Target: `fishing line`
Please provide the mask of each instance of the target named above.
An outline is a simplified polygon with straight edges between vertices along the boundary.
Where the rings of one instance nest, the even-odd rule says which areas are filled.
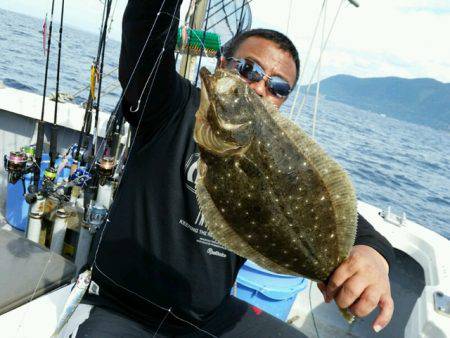
[[[306,102],[306,99],[310,89],[314,77],[318,67],[318,63],[317,62],[313,71],[310,79],[305,93],[302,99],[301,104],[296,115],[296,116],[300,115],[304,106]],[[325,41],[325,43],[323,47],[320,51],[319,58],[321,57],[328,42],[330,37],[333,30],[344,1],[349,1],[347,0],[341,0],[339,7],[334,18],[329,32]]]
[[[146,81],[139,97],[137,101],[137,105],[136,108],[130,107],[130,112],[134,112],[132,113],[138,112],[140,108],[141,100],[144,94],[148,84],[153,74],[158,67],[159,69],[159,65],[161,61],[164,52],[164,48],[163,48],[157,58],[155,64],[150,73]],[[145,110],[145,106],[144,109],[142,110]]]
[[[37,292],[37,290],[48,268],[50,262],[53,257],[54,253],[53,251],[50,251],[50,256],[47,261],[45,265],[44,269],[40,276],[38,281],[30,298],[27,303],[27,304],[31,302],[34,298]],[[25,317],[27,317],[30,310],[31,306],[27,306],[27,307],[25,311],[24,310],[19,325],[16,332],[16,336],[17,338],[19,333],[22,328],[22,325],[24,321]]]
[[[293,2],[293,0],[290,0],[290,4],[288,13],[288,17],[286,29],[286,34],[284,35],[287,35],[289,31],[291,17]]]
[[[312,286],[313,282],[311,281],[310,280],[309,293],[309,298],[310,312],[312,317],[313,323],[317,337],[318,338],[320,338],[319,331],[317,326],[315,317],[314,312],[312,305],[312,295],[311,297],[312,291]]]
[[[102,229],[95,253],[91,268],[94,267],[106,278],[115,285],[138,297],[152,305],[164,311],[166,311],[176,319],[183,322],[204,333],[212,337],[216,337],[216,336],[202,329],[193,323],[178,316],[169,308],[164,307],[146,298],[118,283],[101,270],[96,261],[98,256],[99,249],[103,239],[104,233],[110,221],[108,217],[111,210],[108,210],[106,217],[106,221]],[[154,65],[152,70],[141,93],[140,98],[142,97],[150,78],[154,73],[153,79],[150,85],[144,106],[141,113],[136,129],[136,131],[129,148],[131,152],[136,140],[148,100],[150,96],[154,82],[156,78],[156,74],[159,68],[162,59],[162,55],[165,51],[165,47],[167,43],[174,20],[174,19],[178,19],[175,14],[179,6],[180,0],[177,0],[175,7],[174,12],[171,16],[171,22],[166,34],[162,49],[158,57],[158,61]],[[125,92],[129,85],[136,69],[138,65],[158,19],[166,0],[164,0],[159,11],[142,50],[131,76],[123,92]],[[127,165],[129,160],[129,156],[124,163],[124,169]],[[121,179],[119,180],[117,189],[119,189]],[[118,199],[121,191],[119,191],[116,197]],[[124,98],[124,93],[123,93],[120,100]],[[163,318],[163,322],[166,319],[167,315]]]
[[[169,308],[169,309],[159,325],[153,336],[153,338],[155,338],[163,324],[170,313],[171,312],[171,308]]]
[[[109,26],[107,34],[108,38],[109,37],[112,27],[112,25],[114,21],[115,14],[117,6],[118,0],[115,0],[115,2],[114,7],[112,12]]]
[[[318,29],[323,13],[324,10],[325,0],[322,3],[322,5],[321,10],[315,26],[312,38],[309,45],[305,61],[303,68],[303,72],[300,72],[299,80],[298,81],[298,85],[292,106],[291,106],[289,118],[292,119],[293,115],[301,90],[301,85],[303,77],[304,77],[305,71],[309,62],[312,49]]]
[[[312,132],[312,137],[314,140],[315,136],[316,122],[318,106],[319,101],[320,83],[320,74],[322,62],[322,56],[323,54],[321,53],[318,60],[318,68],[317,73],[316,90],[315,101],[313,113]],[[321,44],[321,49],[324,50],[326,20],[327,0],[324,1],[325,5],[322,31]]]
[[[162,49],[153,67],[141,92],[140,98],[138,100],[138,105],[140,105],[140,101],[142,97],[150,78],[154,74],[156,68],[159,68],[161,58],[164,52],[167,41],[173,22],[175,15],[172,16],[172,17],[170,26],[166,34]],[[125,92],[129,85],[135,72],[148,42],[155,26],[161,12],[160,12],[166,1],[164,0],[159,11],[152,27],[136,64],[128,82],[121,97],[119,101],[119,105],[124,96]],[[98,253],[99,248],[102,241],[103,235],[106,228],[106,225],[110,222],[108,218],[109,214],[109,209],[106,216],[106,221],[103,227],[94,257],[93,261],[93,265],[96,265],[97,269],[96,261]],[[130,146],[130,151],[133,146],[137,136],[140,125],[142,120],[144,109],[143,109],[140,116],[132,142]],[[150,95],[152,87],[154,83],[153,80],[146,99],[145,105],[147,104],[147,100]],[[178,0],[175,7],[174,14],[176,12],[179,5],[180,0]],[[128,158],[124,165],[125,169],[128,162],[129,158]],[[120,181],[116,189],[118,189],[120,185]],[[117,199],[120,193],[120,191],[116,197]]]
[[[139,56],[135,66],[132,72],[125,88],[122,94],[119,99],[118,105],[117,105],[113,115],[117,114],[118,108],[129,86],[138,66],[143,55],[143,53],[147,45],[149,40],[157,21],[160,12],[158,12],[157,17],[154,22],[152,27],[148,35],[144,45]],[[52,2],[51,22],[50,25],[52,25],[53,14],[54,0]],[[166,0],[163,0],[160,10],[161,10],[164,5]],[[95,158],[99,159],[100,155],[96,154]],[[102,145],[105,142],[106,138],[102,141]],[[181,0],[177,0],[177,8],[178,6],[178,2]],[[88,172],[91,172],[89,171],[93,168],[90,168]],[[50,257],[47,263],[49,262],[51,257]],[[30,301],[34,299],[32,298],[31,297]],[[96,255],[98,251],[98,247],[97,250]],[[36,285],[39,285],[39,281],[38,284]],[[44,272],[45,274],[45,269]]]

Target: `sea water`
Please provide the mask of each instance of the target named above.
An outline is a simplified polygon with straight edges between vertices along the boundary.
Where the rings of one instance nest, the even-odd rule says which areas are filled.
[[[317,115],[315,136],[318,142],[349,172],[356,187],[358,198],[381,208],[392,207],[393,212],[400,214],[404,211],[408,218],[450,238],[450,132],[406,122],[387,117],[382,114],[361,110],[345,104],[321,99]],[[42,37],[42,20],[7,11],[0,10],[0,80],[8,86],[37,93],[42,93],[45,61]],[[98,36],[68,27],[64,27],[60,91],[72,94],[89,84],[90,66],[97,53]],[[108,40],[105,62],[105,73],[112,71],[112,76],[104,78],[103,88],[113,87],[117,80],[117,68],[120,49],[120,42]],[[53,44],[51,52],[48,93],[54,92],[55,88],[58,28],[56,23],[53,29]],[[313,100],[309,98],[301,114],[296,113],[295,120],[309,134],[312,130],[312,108]],[[109,94],[102,97],[100,109],[112,112],[121,93],[118,87]],[[74,99],[76,103],[83,103],[87,97],[86,90]],[[291,97],[281,110],[288,112],[292,103]]]

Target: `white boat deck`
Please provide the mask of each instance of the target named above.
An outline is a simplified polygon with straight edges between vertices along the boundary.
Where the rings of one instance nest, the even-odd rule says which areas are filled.
[[[41,119],[42,103],[42,96],[32,93],[8,87],[0,87],[0,112],[11,112],[21,116],[36,120]],[[83,120],[85,109],[73,103],[63,103],[59,102],[58,107],[57,125],[74,130],[81,130],[83,124]],[[45,104],[44,122],[53,123],[55,102],[47,98]],[[105,112],[99,111],[99,129],[98,134],[101,138],[105,135],[106,127],[110,114]],[[2,129],[8,126],[2,125]],[[91,131],[93,128],[93,121],[92,126]]]

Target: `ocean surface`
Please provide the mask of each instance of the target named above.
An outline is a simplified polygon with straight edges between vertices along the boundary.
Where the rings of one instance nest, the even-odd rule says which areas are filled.
[[[378,113],[361,110],[348,105],[321,99],[318,111],[316,125],[316,139],[336,160],[348,170],[355,185],[359,199],[381,208],[392,207],[392,211],[398,214],[405,212],[408,218],[450,238],[450,133],[390,118]],[[42,37],[42,20],[40,20],[0,9],[0,80],[6,85],[40,94],[43,89],[45,60]],[[60,92],[74,94],[89,83],[90,66],[97,52],[98,36],[65,26],[63,34]],[[117,83],[117,71],[120,43],[111,39],[107,45],[104,74],[112,71],[112,75],[105,78],[103,86],[109,92]],[[55,24],[53,31],[48,93],[54,92],[56,72],[58,28]],[[309,134],[312,130],[312,110],[313,98],[307,100],[304,111],[294,119]],[[117,88],[101,98],[101,110],[113,111],[121,90]],[[86,89],[75,98],[75,102],[80,103],[86,101],[87,93]],[[282,109],[287,112],[293,100],[289,100]]]

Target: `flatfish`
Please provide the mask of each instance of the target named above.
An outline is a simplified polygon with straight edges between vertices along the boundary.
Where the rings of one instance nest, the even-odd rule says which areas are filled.
[[[194,137],[200,149],[199,171],[196,183],[197,199],[210,234],[228,249],[276,273],[299,275],[318,281],[325,281],[341,262],[347,257],[355,239],[357,216],[355,191],[347,173],[313,140],[290,120],[282,116],[276,107],[262,99],[235,73],[228,70],[218,69],[213,76],[204,67],[201,71],[202,86],[200,107],[196,114]]]

